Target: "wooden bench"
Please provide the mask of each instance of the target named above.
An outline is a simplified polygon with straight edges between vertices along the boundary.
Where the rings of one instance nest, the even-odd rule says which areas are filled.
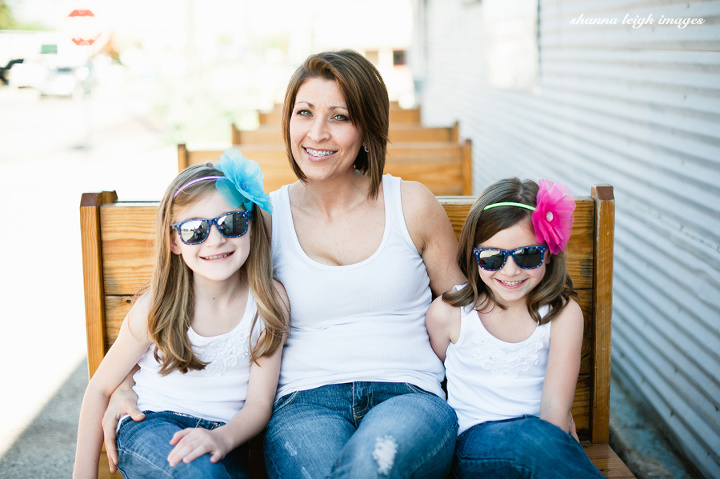
[[[582,361],[572,411],[583,446],[589,458],[609,478],[630,478],[635,477],[609,446],[610,357],[611,333],[614,214],[613,189],[609,185],[592,188],[591,196],[576,197],[577,204],[572,236],[567,248],[568,264],[585,318],[585,337],[582,352]],[[116,336],[134,295],[150,278],[154,220],[158,202],[119,202],[114,191],[82,194],[80,209],[89,374],[93,374]],[[458,236],[474,198],[470,196],[439,197]],[[264,477],[264,465],[260,441],[256,438],[251,445],[251,478]],[[107,471],[107,460],[102,453],[100,469],[101,477],[111,477]]]
[[[405,124],[421,124],[421,110],[419,107],[410,109],[390,108],[389,113],[389,120],[390,124],[404,123]],[[281,125],[282,119],[282,114],[281,110],[276,108],[271,111],[263,112],[258,112],[258,123],[261,125]]]
[[[472,191],[472,144],[469,139],[462,142],[399,143],[388,145],[388,149],[385,172],[406,180],[423,182],[435,195],[470,195]],[[285,148],[282,144],[235,145],[246,157],[258,162],[264,174],[264,185],[267,192],[274,190],[285,184],[293,183],[297,179],[290,166]],[[178,171],[192,165],[209,161],[214,162],[218,161],[223,151],[231,145],[192,145],[178,144]]]
[[[422,143],[431,142],[452,142],[457,143],[459,139],[459,123],[455,122],[451,127],[428,127],[410,123],[392,124],[389,129],[389,140],[390,144],[401,143],[418,142]],[[279,125],[265,125],[253,130],[239,130],[236,125],[231,124],[231,141],[233,145],[274,144],[283,145],[282,131]]]

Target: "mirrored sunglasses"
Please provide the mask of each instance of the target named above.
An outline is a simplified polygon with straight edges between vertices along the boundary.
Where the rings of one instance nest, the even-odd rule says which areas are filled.
[[[214,224],[220,233],[227,238],[234,238],[242,236],[246,234],[248,229],[248,223],[252,216],[250,211],[238,211],[224,214],[212,219],[192,219],[172,224],[172,228],[176,230],[181,241],[187,245],[196,245],[202,243],[208,238],[211,226]]]
[[[480,268],[487,271],[496,271],[502,269],[506,261],[508,256],[512,256],[517,266],[523,269],[534,269],[540,267],[543,263],[544,255],[548,247],[543,245],[522,247],[512,250],[506,250],[495,248],[480,248],[474,247],[473,252]]]

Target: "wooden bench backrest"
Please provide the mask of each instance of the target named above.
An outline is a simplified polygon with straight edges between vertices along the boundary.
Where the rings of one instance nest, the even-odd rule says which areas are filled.
[[[154,225],[157,202],[118,202],[114,191],[82,194],[80,209],[89,372],[92,377],[107,350],[115,339],[135,293],[149,281],[152,268],[151,261]],[[572,236],[567,249],[568,265],[585,317],[585,336],[582,353],[582,362],[572,411],[581,439],[597,443],[607,443],[609,434],[610,344],[611,323],[614,212],[613,188],[609,186],[594,187],[590,197],[576,197],[577,205]],[[460,197],[439,197],[458,235],[475,197]]]
[[[415,124],[394,124],[389,127],[389,143],[426,142],[459,142],[459,125],[456,121],[451,127],[426,127]],[[275,144],[283,145],[282,131],[279,125],[266,125],[254,130],[239,130],[236,125],[232,123],[231,140],[233,145]]]
[[[416,108],[408,109],[390,108],[389,115],[389,120],[390,124],[399,123],[421,124],[421,108]],[[280,109],[276,109],[268,112],[258,112],[258,123],[261,125],[280,125],[282,121],[282,113]]]
[[[436,195],[469,195],[472,191],[472,144],[469,139],[462,142],[399,143],[389,145],[385,167],[385,172],[410,181],[418,181],[424,184]],[[267,192],[274,191],[283,185],[295,182],[297,179],[290,166],[284,146],[280,144],[259,145],[235,145],[247,158],[258,162],[264,174],[264,187]],[[178,144],[178,170],[181,171],[189,166],[210,161],[217,162],[225,148],[197,148]]]

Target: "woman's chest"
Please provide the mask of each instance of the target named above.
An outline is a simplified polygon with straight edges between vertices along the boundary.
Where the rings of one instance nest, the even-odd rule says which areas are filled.
[[[318,263],[331,266],[341,266],[359,263],[371,257],[381,246],[385,231],[385,215],[383,209],[373,208],[363,208],[356,211],[327,218],[317,214],[293,213],[295,232],[300,246],[307,256]]]

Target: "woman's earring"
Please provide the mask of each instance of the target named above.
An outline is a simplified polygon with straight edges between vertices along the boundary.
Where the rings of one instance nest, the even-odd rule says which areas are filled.
[[[367,153],[369,153],[369,150],[366,145],[363,145],[364,151]]]

